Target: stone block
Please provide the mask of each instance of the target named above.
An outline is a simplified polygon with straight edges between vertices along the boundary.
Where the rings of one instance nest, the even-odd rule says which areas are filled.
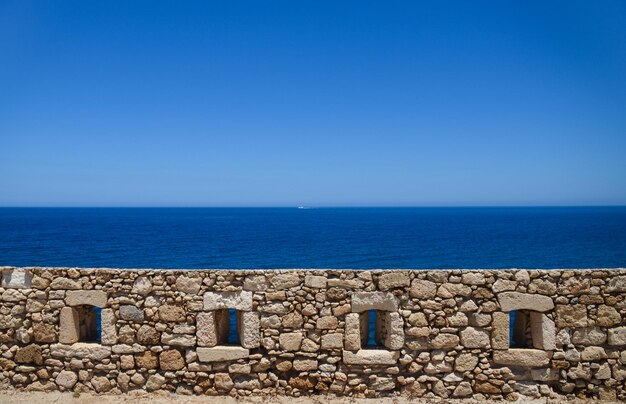
[[[289,333],[283,333],[279,335],[279,344],[281,348],[286,351],[298,351],[302,345],[303,336],[301,332],[293,332]]]
[[[188,347],[186,348],[192,347],[196,345],[196,340],[195,336],[182,334],[171,334],[164,331],[161,335],[161,343],[165,345],[175,346],[180,347]]]
[[[238,329],[240,341],[242,347],[251,349],[260,347],[261,338],[260,329],[260,314],[257,312],[237,312],[238,320]]]
[[[186,315],[185,311],[182,307],[173,305],[161,305],[158,310],[159,314],[159,318],[163,321],[170,322],[182,322],[186,321]]]
[[[306,275],[305,277],[304,284],[306,287],[322,289],[326,288],[327,284],[327,278],[323,276],[313,275]]]
[[[336,329],[338,325],[338,321],[336,317],[332,316],[324,316],[317,319],[316,324],[317,329],[322,330],[332,330]]]
[[[351,297],[351,306],[353,312],[357,313],[370,310],[389,311],[398,311],[399,303],[397,298],[391,292],[354,292]]]
[[[15,268],[11,270],[3,271],[2,276],[2,287],[8,289],[31,289],[32,283],[33,275],[27,270],[23,268]]]
[[[196,332],[197,342],[198,346],[203,347],[212,347],[217,345],[218,343],[216,331],[216,324],[215,311],[206,312],[198,313],[196,317]]]
[[[136,322],[144,322],[144,310],[140,309],[133,305],[122,305],[119,309],[119,314],[121,319],[125,321]]]
[[[131,293],[139,294],[144,296],[150,293],[152,289],[152,283],[147,277],[141,276],[134,281]]]
[[[351,313],[346,315],[345,320],[345,339],[344,344],[346,350],[356,351],[361,349],[361,332],[360,315],[357,313]]]
[[[405,340],[404,329],[404,321],[398,312],[384,312],[383,319],[385,326],[385,331],[383,337],[383,345],[389,349],[394,350],[398,350],[402,348]]]
[[[63,277],[55,277],[50,284],[50,289],[76,290],[83,289],[80,282],[75,280]]]
[[[159,354],[159,362],[161,370],[169,370],[174,371],[183,369],[185,365],[185,361],[181,354],[178,350],[173,349],[164,351]]]
[[[537,294],[532,294],[516,292],[503,292],[498,294],[498,301],[502,311],[507,312],[514,310],[531,310],[540,312],[544,312],[554,309],[554,303],[552,298]]]
[[[275,290],[283,290],[292,288],[300,285],[301,281],[299,275],[296,273],[283,273],[274,275],[271,279],[270,282]]]
[[[252,311],[252,292],[246,291],[242,291],[240,292],[206,292],[204,295],[204,310],[208,311],[224,309],[234,309],[242,311]]]
[[[96,307],[103,308],[107,306],[107,295],[105,291],[99,290],[73,290],[67,292],[65,296],[65,303],[69,306],[91,305]]]
[[[552,356],[552,352],[535,349],[511,349],[507,350],[497,350],[493,351],[493,359],[494,363],[507,366],[531,368],[546,367],[549,365]]]
[[[549,350],[556,350],[556,331],[555,322],[542,313],[531,311],[530,314],[530,323],[533,346],[538,349]]]
[[[322,335],[321,340],[321,349],[343,349],[343,338],[344,338],[342,333],[330,333],[328,334]],[[355,349],[356,350],[360,349],[360,346]]]
[[[214,347],[210,348],[206,347],[200,347],[196,350],[199,362],[223,362],[246,358],[249,356],[249,349],[233,346],[222,346],[218,347]]]
[[[411,284],[410,295],[411,297],[421,299],[430,299],[435,297],[437,292],[437,285],[433,282],[426,280],[415,279]]]
[[[510,320],[509,313],[499,312],[493,312],[492,333],[492,337],[491,344],[493,349],[509,349],[510,339]]]
[[[293,362],[293,368],[297,371],[312,371],[317,370],[318,362],[317,360],[309,359],[295,359]]]
[[[103,309],[101,312],[101,343],[104,345],[113,345],[117,343],[118,337],[116,327],[116,320],[114,312],[112,309]]]
[[[60,315],[59,336],[59,342],[65,344],[72,344],[78,342],[80,338],[79,320],[79,316],[78,311],[70,307],[65,307],[61,309]]]
[[[598,327],[586,327],[584,328],[578,328],[574,330],[571,340],[573,344],[578,345],[603,345],[607,339],[607,335],[606,331]]]
[[[198,277],[179,276],[176,280],[176,289],[180,292],[194,295],[198,293],[201,287],[202,283],[202,278]]]
[[[626,326],[619,327],[608,329],[608,344],[613,346],[618,345],[626,345]]]
[[[378,280],[378,288],[383,291],[386,291],[391,289],[404,287],[408,287],[410,283],[409,273],[405,271],[390,271],[383,274],[379,275]]]
[[[560,305],[556,307],[556,325],[560,328],[568,328],[585,327],[590,324],[588,324],[587,310],[585,305],[577,304],[573,305]]]
[[[349,365],[395,365],[399,358],[399,351],[377,350],[371,349],[363,350],[363,349],[356,352],[357,353],[345,350],[343,352],[343,358],[344,364]]]
[[[246,277],[244,281],[244,285],[243,289],[249,291],[265,291],[268,287],[268,283],[266,277],[262,275],[255,275]]]
[[[106,346],[94,343],[75,343],[71,345],[59,344],[52,344],[50,347],[50,353],[52,357],[69,359],[74,358],[96,360],[102,360],[111,356],[112,350],[111,346]]]

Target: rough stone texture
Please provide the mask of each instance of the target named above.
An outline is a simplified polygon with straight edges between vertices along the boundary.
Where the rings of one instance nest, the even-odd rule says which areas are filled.
[[[394,312],[398,310],[398,299],[392,294],[388,292],[387,293],[381,292],[356,292],[352,294],[352,311],[356,313],[371,310],[390,311]]]
[[[244,311],[252,311],[252,292],[246,291],[240,292],[208,292],[204,294],[204,310],[209,311],[224,309],[234,309]]]
[[[106,307],[107,303],[107,295],[105,291],[99,290],[73,290],[66,293],[65,302],[68,306],[89,305],[97,307],[102,308]]]
[[[498,300],[501,310],[507,312],[514,310],[531,310],[541,312],[545,312],[554,308],[554,303],[552,299],[546,296],[525,293],[513,292],[503,292],[498,294]]]
[[[463,398],[521,400],[531,398],[552,399],[582,397],[626,402],[626,296],[626,269],[597,270],[418,270],[381,271],[321,270],[203,270],[195,271],[1,267],[3,283],[0,292],[0,382],[4,388],[45,391],[60,390],[124,393],[142,390],[149,392],[206,395],[254,396],[328,394],[357,398],[391,396],[432,399]],[[509,310],[522,310],[527,317],[526,330],[529,348],[509,348]],[[76,342],[82,333],[94,326],[94,318],[83,306],[102,306],[100,342]],[[236,308],[239,342],[228,346],[229,308]],[[373,345],[368,332],[369,310],[377,311]]]

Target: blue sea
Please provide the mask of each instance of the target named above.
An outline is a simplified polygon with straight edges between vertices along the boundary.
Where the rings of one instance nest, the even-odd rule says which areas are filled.
[[[286,208],[0,208],[0,265],[23,266],[63,266],[141,268],[363,268],[571,268],[626,267],[626,207],[551,207],[547,208],[330,208],[308,209]]]

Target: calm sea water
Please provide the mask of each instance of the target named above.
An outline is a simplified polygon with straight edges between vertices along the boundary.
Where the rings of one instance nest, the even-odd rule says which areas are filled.
[[[587,207],[583,208],[335,208],[313,209],[279,208],[117,208],[106,209],[74,208],[0,208],[0,265],[162,268],[517,268],[561,268],[626,267],[626,207]]]

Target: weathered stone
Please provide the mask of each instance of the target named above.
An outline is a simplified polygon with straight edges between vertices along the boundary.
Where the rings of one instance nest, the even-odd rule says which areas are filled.
[[[498,294],[498,301],[502,311],[507,312],[514,310],[531,310],[539,312],[545,312],[554,309],[554,301],[549,297],[536,294],[532,294],[515,292],[503,292]]]
[[[621,275],[623,276],[615,276],[611,278],[608,282],[607,287],[607,292],[626,292],[626,275]]]
[[[423,327],[428,326],[428,321],[424,313],[420,312],[416,312],[418,313],[412,313],[409,317],[408,321],[410,325],[418,327]]]
[[[197,348],[198,361],[203,362],[222,362],[246,358],[249,356],[249,350],[241,347],[231,346],[221,346],[219,347],[215,347],[209,348],[201,347]]]
[[[19,302],[23,300],[26,300],[26,295],[23,294],[20,290],[12,289],[7,289],[2,293],[1,300],[4,302]]]
[[[56,384],[60,387],[66,390],[71,390],[76,384],[78,380],[78,377],[75,372],[63,370],[57,376],[55,380]]]
[[[491,347],[490,342],[489,333],[482,329],[471,327],[467,327],[460,331],[460,336],[461,344],[467,348],[478,348],[487,349]]]
[[[140,354],[135,354],[134,359],[135,359],[135,363],[138,368],[144,368],[148,370],[155,369],[158,367],[158,358],[156,354],[152,352],[147,351]]]
[[[251,349],[259,347],[261,342],[260,325],[260,318],[258,312],[238,312],[239,320],[239,336],[242,347]]]
[[[96,392],[101,393],[111,390],[112,386],[107,377],[103,376],[96,376],[91,379],[91,383],[94,388]]]
[[[585,347],[581,354],[581,359],[584,361],[596,361],[598,360],[607,358],[607,355],[603,347]]]
[[[144,318],[144,312],[140,309],[135,306],[131,305],[122,305],[119,309],[120,318],[125,321],[138,322],[143,322]]]
[[[150,293],[152,289],[152,284],[150,280],[146,277],[138,277],[134,282],[131,292],[137,294],[145,296],[146,295]]]
[[[368,349],[366,350],[360,350],[356,353],[345,350],[343,352],[343,360],[346,365],[394,365],[399,358],[399,351],[393,351]]]
[[[572,343],[579,345],[603,345],[607,339],[607,335],[605,331],[599,328],[595,327],[589,327],[585,328],[578,328],[574,330],[572,337]]]
[[[538,349],[549,350],[556,350],[556,329],[554,321],[553,321],[544,314],[539,312],[531,311],[530,314],[530,323],[533,346]]]
[[[79,316],[77,310],[70,307],[65,307],[61,309],[60,316],[59,339],[60,343],[68,344],[72,344],[79,341],[80,336],[79,323]]]
[[[137,332],[137,340],[140,344],[145,345],[158,345],[160,340],[160,334],[154,327],[147,325],[142,325]]]
[[[467,397],[472,395],[473,391],[473,390],[469,382],[461,382],[454,390],[452,394],[455,397]]]
[[[162,375],[158,374],[153,374],[148,377],[148,378],[145,385],[145,389],[148,391],[153,391],[158,390],[165,384],[166,380]]]
[[[280,334],[279,339],[279,344],[281,348],[286,351],[298,351],[302,345],[303,336],[301,332],[293,332],[291,333],[286,333]]]
[[[608,344],[613,346],[618,345],[626,345],[626,326],[619,327],[608,329]]]
[[[75,290],[82,289],[82,285],[78,281],[63,277],[55,277],[50,284],[50,289],[54,289]]]
[[[535,349],[512,349],[508,350],[497,350],[493,351],[493,357],[494,363],[502,365],[511,366],[532,368],[537,367],[544,367],[548,365],[552,356],[551,352]]]
[[[618,311],[614,307],[603,305],[598,308],[596,319],[596,324],[603,327],[608,327],[622,323],[621,322],[621,316]]]
[[[59,344],[52,344],[50,347],[50,353],[52,357],[71,359],[75,358],[97,360],[102,360],[109,357],[111,354],[112,350],[110,346],[104,346],[99,344],[85,343],[75,343],[71,345]]]
[[[358,313],[369,310],[392,311],[398,311],[398,300],[394,295],[389,292],[353,292],[351,303],[352,311]]]
[[[302,327],[303,322],[303,318],[301,314],[297,312],[293,312],[288,314],[283,317],[282,322],[283,327],[288,328],[298,328]]]
[[[185,311],[182,307],[178,306],[170,305],[164,305],[159,307],[158,311],[161,321],[174,322],[183,322],[186,320]]]
[[[23,268],[15,268],[8,271],[2,271],[2,287],[8,289],[31,289],[33,276],[31,272]]]
[[[446,349],[455,348],[459,343],[459,338],[457,335],[445,333],[441,333],[431,340],[430,345],[435,349]]]
[[[402,348],[404,344],[405,339],[404,330],[404,323],[402,318],[399,313],[395,312],[384,312],[384,321],[386,332],[383,338],[383,345],[390,349],[394,350],[398,350]]]
[[[416,279],[411,283],[410,296],[414,298],[421,299],[426,299],[435,298],[437,291],[437,285],[433,282],[426,280],[422,280]]]
[[[465,353],[458,356],[455,361],[455,370],[461,372],[469,371],[473,371],[476,366],[478,365],[479,359],[477,356],[467,353]]]
[[[483,285],[486,283],[484,274],[477,272],[468,272],[462,274],[462,278],[461,282],[464,284],[469,285]]]
[[[345,320],[345,349],[349,350],[354,351],[361,349],[361,334],[360,315],[357,313],[351,313],[346,315]]]
[[[271,278],[270,282],[274,288],[274,289],[279,290],[283,290],[292,288],[300,285],[301,283],[300,277],[296,274],[292,273],[284,273],[275,275]]]
[[[378,288],[383,291],[385,291],[396,288],[404,287],[408,287],[410,283],[410,280],[408,272],[402,271],[392,271],[380,275],[378,279]]]
[[[463,327],[468,325],[468,318],[466,314],[462,312],[458,312],[453,315],[446,318],[446,321],[449,327]]]
[[[176,280],[176,289],[180,292],[194,295],[198,293],[201,287],[202,279],[198,277],[193,277],[179,276]]]
[[[343,333],[330,333],[328,334],[322,335],[321,340],[321,349],[343,349]]]
[[[588,324],[587,311],[586,306],[582,305],[558,305],[556,308],[556,324],[559,328],[572,327],[586,327]]]
[[[57,333],[53,324],[47,324],[39,322],[33,324],[33,337],[36,342],[51,343],[57,341]]]
[[[217,390],[223,392],[227,392],[231,390],[234,386],[234,384],[229,374],[225,373],[217,373],[216,375],[215,373],[214,385]]]
[[[293,362],[293,368],[298,371],[309,371],[316,370],[318,365],[318,364],[317,360],[307,359],[295,359]]]
[[[244,311],[252,311],[252,292],[246,291],[242,291],[240,292],[206,292],[204,295],[204,310],[210,311],[210,310],[233,309]]]
[[[101,309],[101,343],[105,345],[112,345],[116,344],[118,339],[116,325],[116,320],[114,312],[112,309]]]
[[[457,284],[447,283],[440,286],[439,287],[437,292],[437,296],[448,299],[450,298],[454,298],[458,296],[463,296],[465,297],[471,295],[471,288],[467,286],[462,284]]]
[[[322,330],[332,330],[336,329],[338,325],[338,321],[336,317],[332,316],[325,316],[319,318],[316,323],[316,328]]]
[[[492,331],[491,335],[492,339],[491,341],[491,345],[493,349],[509,349],[509,344],[510,322],[509,313],[499,312],[493,313]]]
[[[159,358],[160,368],[163,370],[179,370],[185,367],[185,363],[184,359],[181,354],[178,350],[167,350],[159,353]]]
[[[197,342],[198,346],[205,347],[211,347],[216,346],[218,342],[217,340],[215,311],[208,312],[198,313],[196,319],[196,332]]]
[[[266,277],[262,275],[255,275],[249,276],[244,280],[244,290],[253,291],[265,291],[268,287],[268,283]]]
[[[327,284],[327,278],[323,276],[313,275],[306,275],[304,281],[304,285],[307,287],[313,288],[322,289],[326,288]]]
[[[181,347],[192,347],[196,345],[196,340],[195,336],[188,335],[170,334],[164,331],[161,335],[161,340],[162,344]]]
[[[517,286],[517,282],[515,281],[502,279],[498,279],[492,286],[492,290],[494,293],[498,293],[506,291],[513,291],[515,290]]]
[[[107,295],[105,291],[99,290],[75,290],[71,291],[67,291],[65,299],[66,304],[70,306],[89,305],[102,308],[106,307],[107,303]]]
[[[15,354],[15,362],[25,364],[32,363],[40,366],[43,362],[41,347],[37,345],[32,344],[22,348],[19,348]]]

